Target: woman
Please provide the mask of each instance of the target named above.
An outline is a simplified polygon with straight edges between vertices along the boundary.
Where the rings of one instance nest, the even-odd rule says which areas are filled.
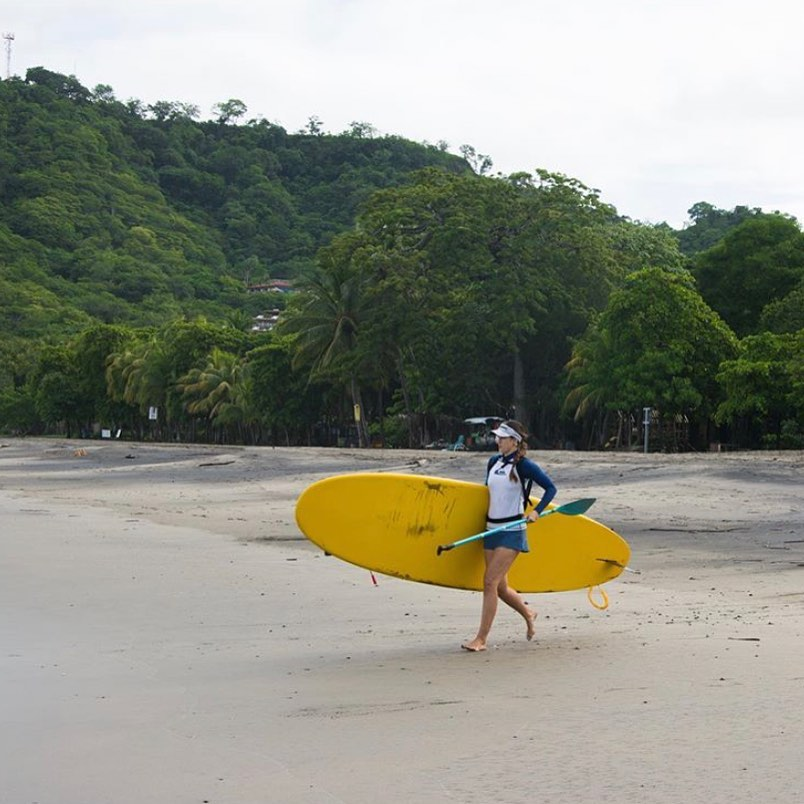
[[[551,480],[536,463],[525,457],[527,450],[527,433],[522,423],[509,419],[493,431],[500,452],[488,462],[486,483],[489,490],[489,505],[487,517],[487,529],[494,529],[502,524],[523,518],[531,485],[534,481],[544,490],[540,501],[526,517],[529,522],[535,521],[556,494],[556,488]],[[496,614],[498,597],[525,618],[527,627],[526,636],[530,641],[535,634],[534,622],[537,614],[527,606],[517,591],[508,586],[507,573],[520,552],[529,552],[525,523],[483,538],[485,566],[482,609],[480,626],[474,639],[462,645],[463,649],[473,652],[483,651]]]

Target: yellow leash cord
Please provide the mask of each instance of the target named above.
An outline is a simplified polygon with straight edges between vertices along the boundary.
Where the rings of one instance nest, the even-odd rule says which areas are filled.
[[[593,607],[599,610],[604,610],[608,608],[609,604],[609,599],[607,594],[602,587],[598,587],[590,586],[588,589],[587,596],[590,603]],[[596,588],[599,590],[602,602],[598,603],[593,597],[593,593]]]

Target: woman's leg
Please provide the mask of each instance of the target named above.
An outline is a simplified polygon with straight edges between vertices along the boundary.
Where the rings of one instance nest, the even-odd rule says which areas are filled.
[[[535,634],[535,627],[534,622],[537,615],[536,612],[529,608],[517,591],[508,586],[507,573],[501,580],[497,588],[497,594],[505,603],[516,611],[525,619],[527,626],[526,638],[530,641]]]
[[[487,638],[492,626],[497,610],[498,591],[501,581],[505,579],[509,569],[518,555],[518,551],[504,547],[499,547],[493,550],[484,550],[486,566],[484,576],[483,598],[480,625],[476,637],[468,643],[461,646],[467,650],[472,651],[485,650]]]

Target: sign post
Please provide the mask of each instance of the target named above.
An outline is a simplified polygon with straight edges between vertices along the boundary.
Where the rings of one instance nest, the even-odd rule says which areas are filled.
[[[652,410],[651,407],[643,407],[643,416],[644,438],[644,453],[647,454],[649,450],[649,430]]]

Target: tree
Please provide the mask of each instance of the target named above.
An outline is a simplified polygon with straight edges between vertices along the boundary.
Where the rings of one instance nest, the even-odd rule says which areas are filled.
[[[162,122],[172,119],[178,115],[178,109],[176,103],[172,101],[159,100],[147,107],[148,111],[152,114],[155,120]]]
[[[281,440],[287,445],[309,442],[309,431],[322,417],[327,387],[310,380],[307,372],[293,368],[293,337],[282,337],[272,333],[269,342],[252,350],[248,355],[254,405],[262,425],[270,430],[273,445]]]
[[[732,230],[745,221],[763,214],[762,209],[739,206],[730,211],[719,209],[707,202],[698,202],[687,211],[691,223],[687,225],[680,231],[674,233],[683,254],[691,256],[714,247],[721,240]]]
[[[318,116],[314,115],[309,118],[306,126],[298,132],[301,135],[307,135],[317,137],[325,135],[323,121]]]
[[[797,441],[785,446],[800,446],[804,435],[804,409],[796,398],[796,374],[800,372],[804,357],[804,329],[798,335],[765,333],[745,337],[740,343],[737,357],[722,363],[716,378],[724,390],[725,399],[717,408],[717,421],[734,424],[742,420],[749,432],[747,438],[757,444],[783,446],[783,424],[788,421],[787,436]]]
[[[0,390],[5,388],[14,389],[21,389],[37,364],[38,345],[35,341],[21,337],[11,336],[0,341]],[[0,302],[6,301],[0,292]]]
[[[569,356],[568,335],[582,331],[591,313],[605,304],[610,288],[620,273],[625,242],[632,249],[623,223],[618,238],[610,235],[614,211],[600,202],[596,192],[569,178],[541,171],[537,179],[522,173],[505,180],[424,170],[407,186],[377,192],[360,212],[356,233],[336,238],[324,253],[362,280],[366,299],[361,319],[359,345],[361,375],[369,386],[388,388],[397,401],[393,410],[404,413],[411,425],[411,444],[428,443],[428,423],[439,417],[462,417],[476,412],[479,401],[488,409],[528,419],[530,406],[549,411],[557,386],[556,377]],[[678,249],[663,235],[655,233],[643,237],[643,253],[660,254],[677,267]]]
[[[171,383],[170,357],[163,340],[155,333],[151,333],[146,339],[137,341],[121,350],[108,355],[106,373],[108,394],[114,400],[136,405],[143,414],[147,413],[150,407],[165,408],[169,387]]]
[[[349,128],[345,133],[349,136],[360,139],[369,139],[375,137],[377,133],[377,129],[372,125],[370,123],[358,121],[351,121]]]
[[[764,307],[789,294],[804,278],[804,237],[795,221],[781,215],[762,215],[747,220],[735,228],[715,247],[698,255],[694,262],[692,270],[698,281],[701,294],[710,306],[717,311],[739,336],[756,333]]]
[[[10,433],[14,435],[27,435],[41,431],[42,423],[36,412],[35,394],[31,388],[27,386],[23,388],[0,388],[0,432]]]
[[[570,392],[568,402],[575,407],[576,416],[583,417],[602,405],[613,411],[637,411],[644,406],[656,408],[664,418],[685,415],[705,425],[717,398],[718,387],[714,379],[720,363],[734,354],[735,338],[727,326],[705,303],[696,291],[692,277],[688,274],[650,268],[630,274],[622,288],[613,292],[606,308],[576,345],[568,367]]]
[[[38,364],[29,379],[29,386],[36,414],[50,430],[63,427],[70,438],[76,430],[82,417],[81,401],[77,388],[77,374],[72,354],[66,346],[46,346],[40,354]]]
[[[57,95],[78,102],[88,101],[91,97],[91,92],[82,86],[74,75],[67,76],[48,70],[40,66],[29,68],[26,72],[26,82],[48,88]]]
[[[777,333],[794,333],[804,329],[804,276],[801,283],[783,298],[771,302],[764,307],[760,319],[759,326],[761,330]]]
[[[792,388],[790,398],[791,409],[797,418],[800,430],[804,431],[804,327],[794,334],[793,349],[790,359],[789,368]]]
[[[182,391],[177,388],[178,380],[206,363],[215,349],[237,355],[239,360],[251,344],[251,336],[232,327],[212,325],[203,320],[189,321],[176,320],[157,330],[145,329],[135,332],[133,338],[124,344],[123,348],[110,354],[106,362],[106,377],[108,393],[112,400],[125,402],[138,408],[144,418],[152,406],[159,409],[157,434],[173,437],[193,437],[193,425],[188,418]]]
[[[612,411],[608,402],[617,396],[616,377],[609,371],[611,356],[615,353],[612,342],[613,334],[609,329],[601,329],[595,318],[583,337],[576,342],[566,368],[568,383],[564,407],[573,414],[575,421],[588,422],[588,444],[598,446],[604,444],[609,427],[608,422]],[[618,427],[618,441],[623,437]]]
[[[113,87],[107,84],[97,84],[92,91],[92,99],[94,102],[109,103],[115,103],[116,99],[114,93]]]
[[[213,111],[217,116],[217,122],[223,125],[234,122],[244,117],[247,112],[247,107],[244,102],[238,99],[230,99],[226,101],[217,103],[213,106]]]
[[[295,354],[292,366],[305,365],[309,367],[310,380],[328,378],[344,385],[349,391],[355,412],[359,443],[362,448],[370,446],[360,383],[358,341],[365,300],[363,283],[354,266],[347,261],[330,258],[323,267],[304,279],[300,284],[298,297],[291,302],[288,313],[279,324],[279,334],[294,334],[293,346]]]
[[[109,356],[124,347],[133,338],[133,331],[122,327],[111,325],[96,325],[86,329],[73,339],[69,346],[75,371],[75,393],[80,401],[81,411],[81,423],[88,431],[95,422],[107,423],[105,425],[120,424],[130,419],[131,407],[126,404],[115,403],[109,396],[106,378],[106,367]]]
[[[459,151],[463,157],[477,175],[485,175],[493,166],[493,160],[487,155],[478,153],[474,147],[468,144],[460,145]]]
[[[351,260],[365,280],[367,299],[363,345],[368,359],[376,368],[375,383],[389,384],[393,378],[411,429],[411,446],[429,442],[428,421],[441,415],[457,416],[488,394],[496,396],[485,370],[499,372],[501,348],[511,366],[517,340],[531,325],[527,312],[500,328],[498,314],[503,316],[521,294],[523,276],[516,276],[514,239],[522,222],[516,208],[517,191],[501,182],[470,176],[454,176],[434,171],[422,171],[408,187],[386,190],[375,195],[359,217],[359,230],[365,239],[362,247],[354,250]],[[539,291],[535,286],[522,305],[525,312],[538,302]]]
[[[254,423],[256,416],[253,404],[248,366],[240,357],[214,347],[203,367],[191,369],[176,382],[176,389],[182,396],[187,411],[192,415],[205,415],[215,427],[239,431],[241,439],[245,436],[246,428]]]

